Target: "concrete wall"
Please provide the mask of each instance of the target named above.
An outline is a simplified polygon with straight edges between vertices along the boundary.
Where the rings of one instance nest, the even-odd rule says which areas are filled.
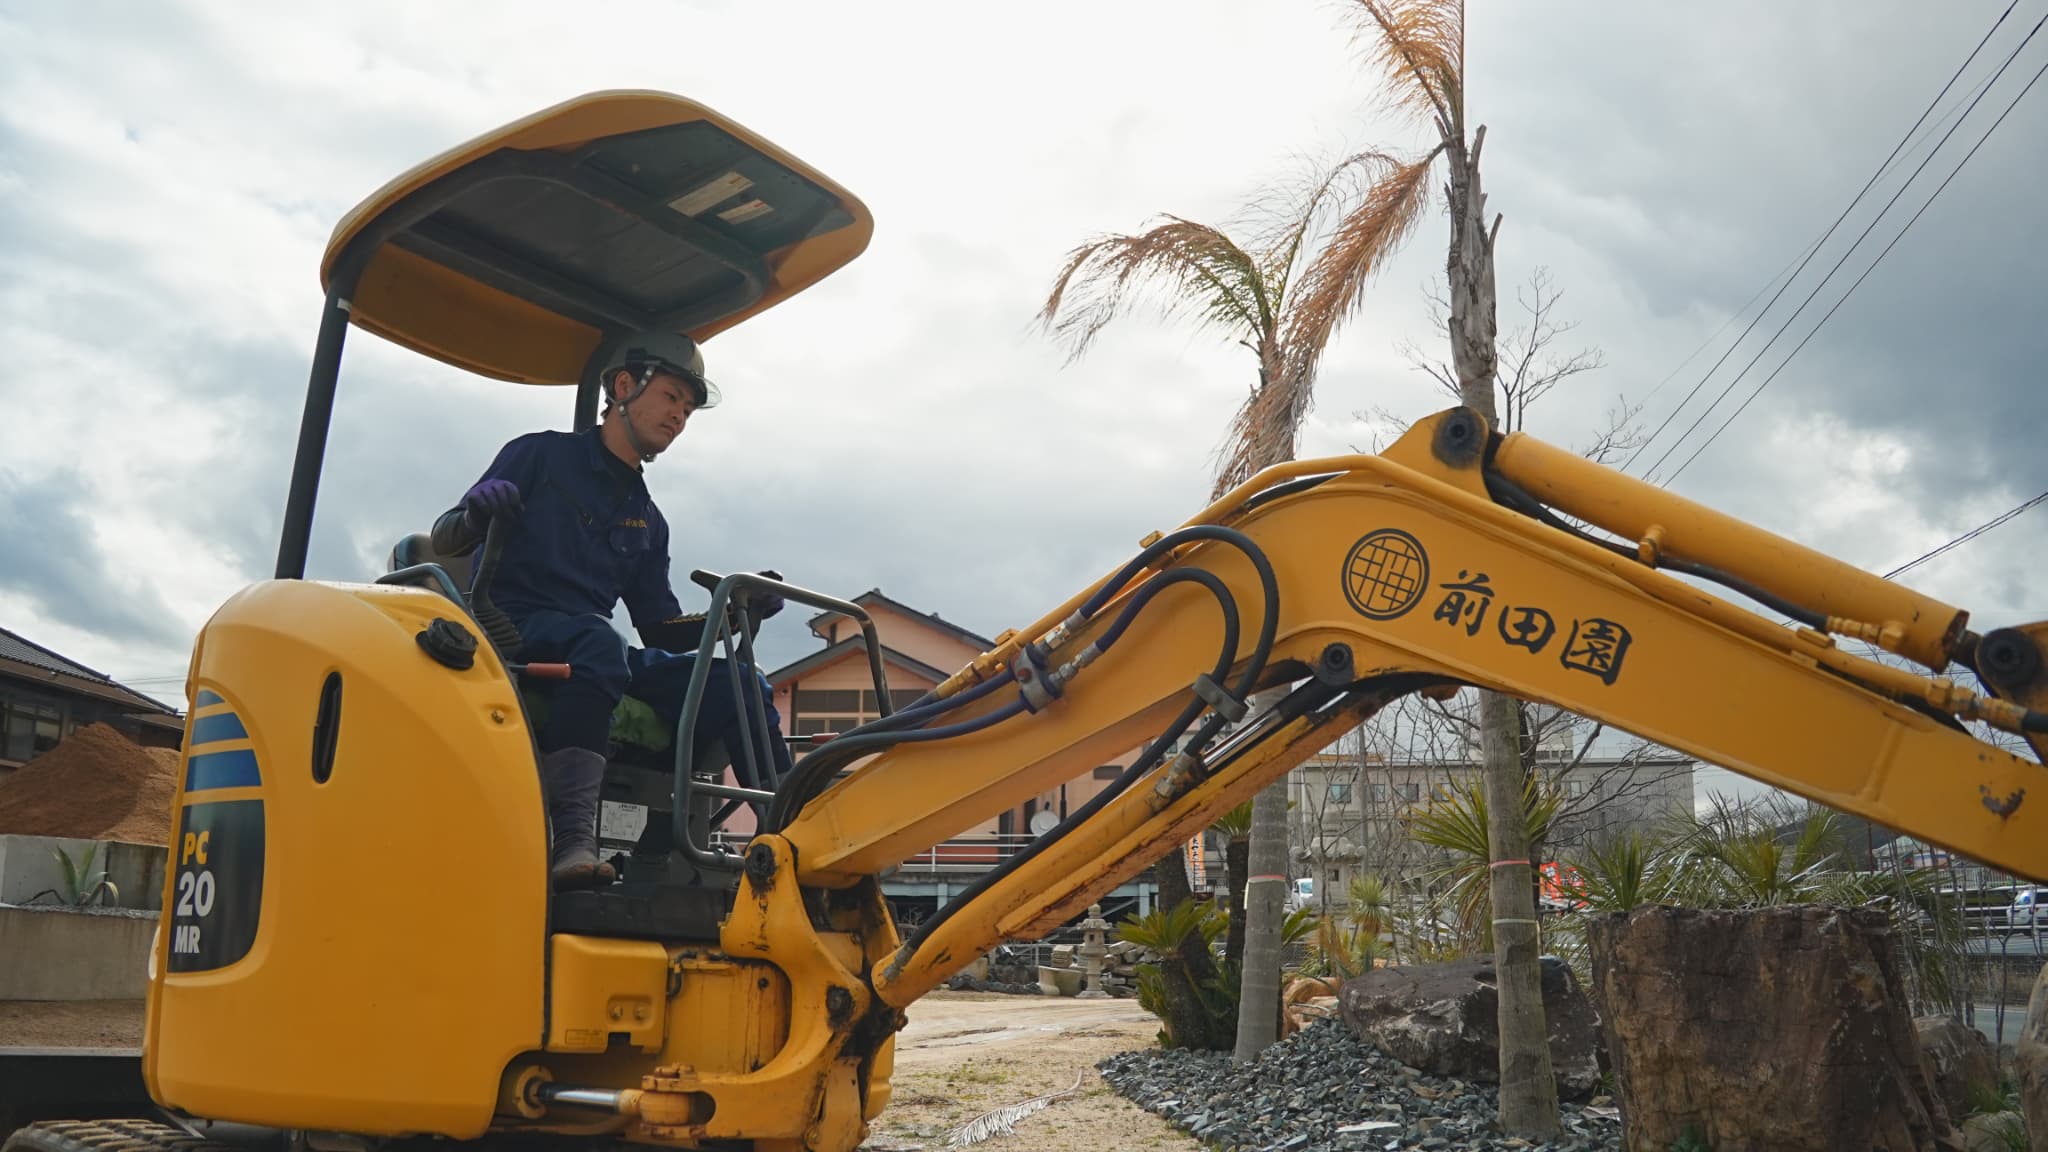
[[[158,919],[154,914],[128,909],[69,909],[52,907],[0,905],[0,1000],[133,1000],[146,996],[148,957]]]
[[[77,865],[84,862],[86,852],[98,844],[89,872],[105,871],[119,893],[111,903],[119,907],[152,911],[161,910],[168,850],[159,846],[23,835],[0,835],[0,904],[26,904],[42,893],[52,891],[58,895],[44,896],[39,905],[61,904],[65,893],[63,867],[55,854],[61,850]]]

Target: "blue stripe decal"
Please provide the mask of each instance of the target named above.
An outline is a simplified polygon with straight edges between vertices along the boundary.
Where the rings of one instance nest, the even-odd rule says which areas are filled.
[[[198,693],[194,708],[202,708],[225,703],[223,698],[210,690],[202,690]]]
[[[185,790],[190,792],[212,789],[258,786],[260,782],[257,758],[252,750],[242,749],[191,756],[188,760]]]
[[[248,739],[248,733],[235,713],[229,712],[196,718],[192,728],[191,742],[194,746],[226,741]]]

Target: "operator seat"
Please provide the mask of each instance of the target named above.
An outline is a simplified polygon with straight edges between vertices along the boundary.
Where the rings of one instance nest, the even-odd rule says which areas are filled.
[[[436,551],[428,533],[413,533],[400,540],[394,547],[389,560],[388,570],[393,571],[428,563],[439,564],[449,575],[461,591],[467,592],[473,579],[475,551],[457,555],[444,554]]]

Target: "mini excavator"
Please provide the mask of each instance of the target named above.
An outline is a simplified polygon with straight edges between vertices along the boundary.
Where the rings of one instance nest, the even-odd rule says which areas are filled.
[[[859,622],[884,715],[811,748],[779,777],[751,741],[709,746],[693,733],[710,661],[703,658],[668,750],[616,768],[653,812],[609,889],[553,894],[528,695],[538,676],[491,623],[492,543],[475,560],[413,553],[368,582],[306,580],[304,565],[344,337],[350,326],[483,377],[574,391],[576,428],[595,419],[594,360],[614,333],[658,327],[705,339],[818,283],[867,247],[873,220],[858,199],[787,152],[697,103],[659,92],[586,94],[463,144],[394,180],[340,221],[322,265],[325,300],[275,574],[226,601],[195,640],[187,689],[191,705],[139,1061],[142,1106],[36,1119],[12,1131],[4,1152],[178,1152],[258,1146],[356,1152],[432,1142],[509,1148],[533,1143],[846,1152],[889,1102],[894,1036],[918,999],[996,945],[1054,929],[1394,699],[1475,686],[1557,706],[2036,881],[2048,881],[2046,622],[1975,633],[1961,610],[1457,408],[1424,419],[1382,453],[1292,462],[1265,470],[954,672],[940,687],[892,711],[873,624],[858,605],[765,576],[697,574],[711,598],[700,657],[752,658],[748,604],[770,592]],[[929,919],[899,936],[877,879],[904,860],[1136,747],[1144,750],[1113,782]],[[719,834],[741,808],[759,815],[745,838]],[[422,883],[428,858],[466,874]],[[1863,641],[1897,659],[1860,656],[1841,641]]]

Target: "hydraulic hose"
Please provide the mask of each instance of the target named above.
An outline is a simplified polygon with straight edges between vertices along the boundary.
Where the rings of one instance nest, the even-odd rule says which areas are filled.
[[[841,736],[800,763],[787,786],[778,789],[764,829],[776,832],[786,829],[840,768],[865,755],[893,748],[904,726],[925,721],[978,699],[1012,679],[1007,670],[1001,675],[945,700],[919,701],[904,711]],[[1160,539],[1134,557],[1075,614],[1083,622],[1100,610],[1135,574],[1159,556],[1187,542],[1206,539],[1224,543],[1242,551],[1257,571],[1261,584],[1264,612],[1259,637],[1234,695],[1241,700],[1263,670],[1278,630],[1278,579],[1267,557],[1247,535],[1234,529],[1199,524],[1179,530]],[[1135,613],[1122,613],[1118,619],[1125,627]],[[1229,653],[1217,678],[1227,673],[1229,657]],[[1120,636],[1122,628],[1111,627]]]
[[[1190,700],[1177,717],[1114,782],[1075,810],[1051,830],[1027,843],[1021,850],[971,883],[962,893],[943,904],[932,917],[918,926],[896,954],[907,961],[957,909],[994,886],[1091,818],[1157,765],[1167,750],[1208,706],[1200,697]],[[1111,641],[1166,584],[1190,581],[1200,583],[1215,595],[1224,617],[1224,642],[1210,677],[1218,680],[1227,673],[1236,653],[1239,628],[1236,608],[1227,586],[1214,574],[1202,569],[1178,569],[1149,581],[1105,633],[1104,640]],[[1215,715],[1198,738],[1198,744],[1207,742],[1224,718]]]
[[[952,725],[903,731],[874,731],[836,738],[821,751],[806,758],[793,775],[789,787],[777,791],[769,812],[767,831],[780,832],[793,822],[805,803],[823,788],[840,766],[862,756],[901,744],[937,741],[971,734],[985,730],[1026,711],[1026,704],[1021,698],[983,716]]]
[[[1827,631],[1827,620],[1825,616],[1783,598],[1746,580],[1708,565],[1672,557],[1659,557],[1656,567],[1698,577],[1721,585],[1817,631]],[[1569,524],[1525,490],[1503,476],[1489,472],[1486,476],[1487,486],[1498,502],[1539,520],[1545,524],[1635,562],[1642,563],[1641,556],[1633,549],[1613,541],[1602,539]]]

